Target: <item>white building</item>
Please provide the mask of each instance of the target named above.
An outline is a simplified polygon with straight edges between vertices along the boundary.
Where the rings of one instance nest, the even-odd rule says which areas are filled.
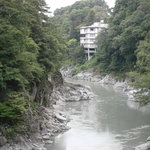
[[[100,22],[96,22],[90,26],[84,26],[80,28],[80,44],[83,45],[83,46],[85,50],[86,55],[87,53],[87,60],[90,60],[93,54],[97,53],[96,52],[97,45],[96,44],[96,39],[98,34],[103,28],[107,28],[108,26],[108,24],[105,24],[103,20]]]

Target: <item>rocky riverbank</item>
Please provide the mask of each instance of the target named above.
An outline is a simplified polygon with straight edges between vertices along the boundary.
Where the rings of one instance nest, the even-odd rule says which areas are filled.
[[[109,84],[115,86],[113,87],[124,91],[128,95],[128,99],[130,102],[130,100],[135,102],[139,102],[142,100],[138,97],[143,96],[149,94],[147,93],[142,93],[141,95],[141,89],[136,89],[130,86],[129,83],[130,81],[128,79],[122,80],[117,80],[110,75],[106,75],[104,76],[99,74],[95,74],[93,71],[93,69],[86,70],[74,75],[74,67],[72,66],[68,67],[65,67],[61,69],[61,72],[64,78],[70,78],[78,80],[84,80],[92,82],[95,82],[101,84]],[[135,150],[150,150],[150,136],[147,140],[147,142],[143,144],[136,147]]]
[[[143,144],[136,147],[135,150],[150,150],[150,137],[148,137],[146,143]]]
[[[28,132],[24,134],[17,134],[15,133],[13,137],[6,139],[2,134],[3,131],[1,131],[0,136],[0,150],[45,150],[47,149],[43,146],[47,143],[53,143],[52,138],[53,140],[53,136],[57,133],[65,131],[69,128],[66,126],[68,121],[65,116],[61,113],[54,111],[55,110],[51,108],[41,107],[39,111],[41,113],[40,118],[41,119],[36,120],[34,123],[30,124],[30,131],[26,131]],[[62,115],[65,119],[61,119]]]
[[[93,95],[89,87],[87,87],[77,84],[65,83],[54,87],[50,97],[50,107],[39,106],[38,111],[39,116],[33,117],[36,118],[33,122],[30,122],[29,129],[30,130],[25,132],[27,133],[17,134],[15,133],[10,139],[8,138],[6,139],[7,136],[4,136],[4,132],[5,134],[7,129],[1,128],[0,133],[0,150],[46,150],[45,145],[45,144],[49,144],[53,143],[53,139],[54,135],[65,131],[69,129],[69,127],[67,127],[67,123],[69,120],[67,116],[66,116],[55,107],[58,106],[65,102],[70,102],[74,101],[87,100],[92,99]]]
[[[93,94],[91,91],[91,89],[89,87],[80,85],[80,84],[64,83],[63,85],[56,88],[55,89],[53,93],[52,94],[52,98],[55,103],[58,104],[62,102],[68,102],[84,100],[88,100],[92,99],[94,95]]]
[[[70,78],[78,80],[84,80],[92,82],[95,82],[101,84],[107,84],[115,86],[113,87],[119,89],[120,89],[127,93],[127,94],[129,98],[129,100],[139,101],[139,100],[136,96],[136,95],[139,90],[132,87],[128,84],[129,82],[129,80],[128,79],[122,80],[118,80],[114,78],[110,75],[106,75],[104,76],[99,74],[95,74],[93,71],[93,69],[88,69],[90,70],[83,71],[75,75],[73,74],[74,68],[72,67],[66,67],[65,69],[65,67],[61,69],[61,72],[64,78]]]

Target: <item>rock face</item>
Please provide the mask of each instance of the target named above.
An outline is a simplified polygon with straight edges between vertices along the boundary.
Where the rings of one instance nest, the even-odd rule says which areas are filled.
[[[64,83],[63,85],[63,80],[61,75],[62,74],[58,73],[53,77],[49,78],[49,80],[43,79],[42,82],[37,85],[36,84],[34,85],[32,93],[26,93],[27,98],[28,97],[32,96],[33,100],[40,105],[38,108],[33,108],[37,111],[35,117],[32,113],[33,110],[31,110],[31,114],[28,114],[27,118],[28,122],[28,130],[25,128],[26,133],[24,135],[15,133],[14,137],[13,135],[13,140],[6,139],[6,137],[5,132],[6,134],[5,128],[4,126],[4,130],[1,130],[1,125],[0,128],[0,150],[46,150],[46,148],[44,147],[46,143],[50,144],[53,143],[53,136],[57,133],[63,132],[69,129],[69,127],[67,127],[67,122],[70,120],[61,112],[53,108],[53,104],[57,104],[58,105],[62,103],[63,102],[69,102],[83,100],[87,100],[92,99],[93,95],[89,87],[87,87],[80,85],[76,85],[69,83]]]
[[[94,69],[89,69],[85,71],[83,71],[75,75],[74,75],[73,71],[74,73],[74,69],[73,67],[69,67],[67,68],[62,68],[61,71],[62,75],[67,78],[70,78],[78,80],[84,80],[94,82],[96,82],[100,84],[107,84],[115,86],[113,87],[119,89],[120,89],[127,93],[127,94],[129,98],[129,100],[135,101],[139,102],[141,100],[138,97],[142,95],[138,92],[142,89],[136,89],[128,85],[129,81],[128,79],[124,80],[117,80],[110,75],[106,75],[104,76],[99,74],[95,74],[93,70]],[[143,93],[145,95],[149,93]]]
[[[0,137],[0,146],[5,145],[7,143],[7,139],[5,137],[1,136]]]
[[[143,144],[136,147],[135,150],[150,150],[150,137],[148,137],[147,140],[147,142]]]
[[[17,135],[15,136],[13,141],[9,141],[7,142],[6,138],[0,134],[0,150],[45,150],[47,149],[43,146],[47,143],[53,143],[53,135],[54,137],[55,133],[59,133],[65,131],[69,129],[66,125],[68,121],[68,120],[64,114],[56,111],[55,111],[52,109],[41,107],[40,110],[40,112],[43,117],[39,120],[38,121],[31,125],[34,129],[35,130],[31,129],[32,130],[30,135]]]
[[[53,92],[52,94],[52,98],[56,103],[59,102],[70,102],[74,101],[87,100],[94,98],[92,97],[94,96],[89,87],[83,86],[78,84],[66,83],[65,84],[61,86],[56,88]]]

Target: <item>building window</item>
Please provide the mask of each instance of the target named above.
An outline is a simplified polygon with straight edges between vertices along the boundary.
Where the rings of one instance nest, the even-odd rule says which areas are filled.
[[[85,37],[85,34],[81,34],[80,37]]]
[[[94,28],[90,28],[91,31],[94,31]]]
[[[95,37],[95,34],[90,34],[90,37]]]

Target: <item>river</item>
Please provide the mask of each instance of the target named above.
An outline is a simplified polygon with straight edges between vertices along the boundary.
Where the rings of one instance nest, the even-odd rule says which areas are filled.
[[[116,89],[112,86],[108,85],[101,85],[96,83],[92,83],[85,81],[77,81],[69,80],[69,82],[79,83],[81,84],[90,86],[95,96],[93,100],[76,102],[67,103],[59,108],[61,110],[67,115],[70,116],[71,120],[68,124],[71,128],[70,130],[55,137],[53,144],[47,145],[48,150],[132,150],[136,146],[145,142],[146,138],[150,135],[150,106],[143,107],[139,107],[138,103],[133,102],[128,100],[128,98],[126,94],[120,90]]]

